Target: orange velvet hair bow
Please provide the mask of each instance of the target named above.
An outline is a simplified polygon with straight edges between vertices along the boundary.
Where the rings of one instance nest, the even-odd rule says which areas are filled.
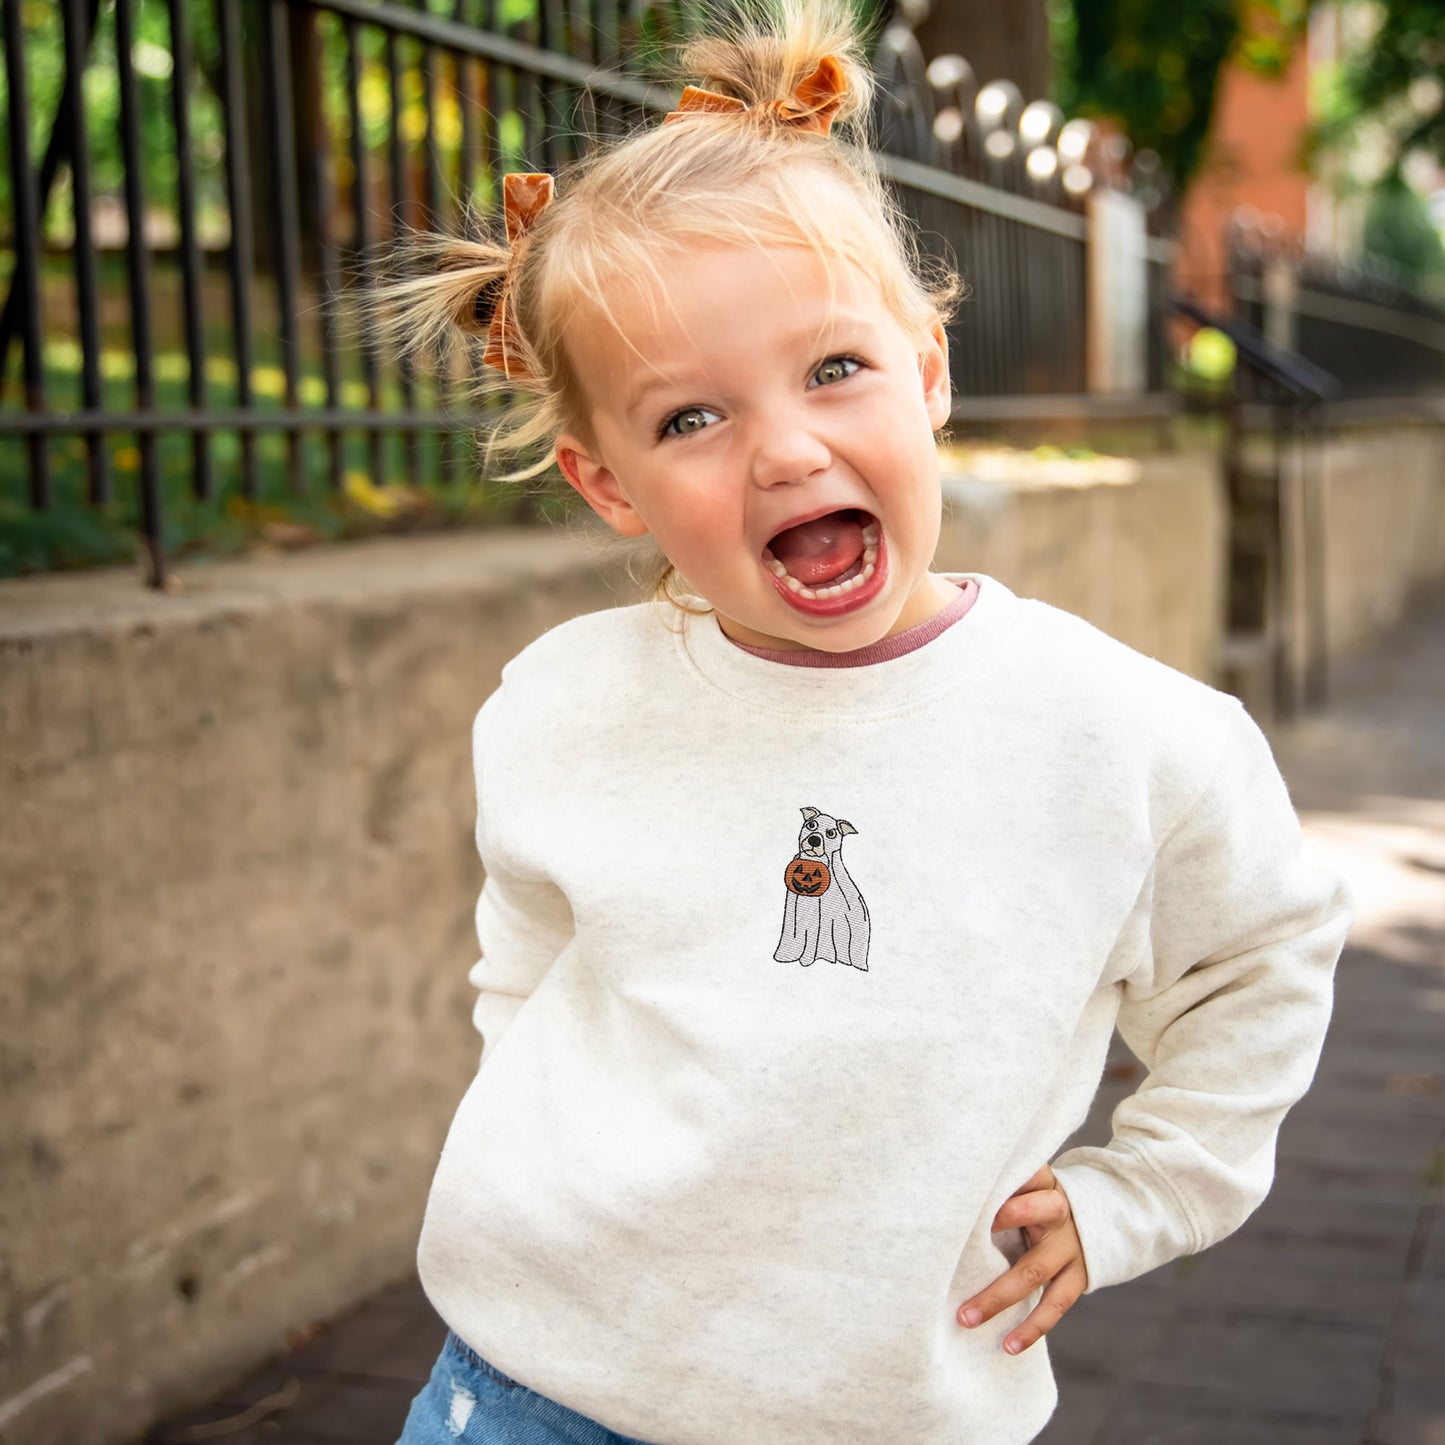
[[[511,308],[510,286],[528,233],[542,212],[554,199],[554,177],[547,173],[508,173],[502,178],[506,236],[511,253],[506,273],[483,286],[477,294],[474,310],[476,322],[487,327],[487,339],[483,361],[502,370],[509,380],[529,380],[530,374],[520,358],[520,342]]]
[[[833,55],[825,55],[812,73],[799,82],[791,97],[773,101],[758,107],[749,107],[740,99],[689,85],[684,91],[677,109],[665,117],[664,124],[693,112],[728,112],[751,111],[771,120],[826,136],[847,89],[846,79],[841,65]]]

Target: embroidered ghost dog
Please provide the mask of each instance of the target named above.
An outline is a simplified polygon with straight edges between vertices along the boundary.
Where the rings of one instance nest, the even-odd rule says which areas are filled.
[[[798,851],[785,870],[786,895],[782,931],[774,959],[781,962],[797,962],[805,967],[822,958],[866,971],[870,931],[868,908],[842,861],[841,850],[844,837],[857,832],[851,823],[824,814],[814,807],[803,807],[804,822],[800,831]]]

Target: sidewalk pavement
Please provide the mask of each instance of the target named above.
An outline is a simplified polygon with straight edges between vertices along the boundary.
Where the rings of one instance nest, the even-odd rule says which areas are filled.
[[[1359,911],[1339,970],[1334,1018],[1313,1088],[1284,1122],[1271,1196],[1237,1233],[1204,1253],[1080,1300],[1048,1338],[1060,1389],[1059,1408],[1035,1445],[1445,1445],[1445,591],[1422,603],[1382,644],[1337,670],[1325,710],[1267,730],[1303,822],[1310,855],[1347,874]],[[368,1303],[304,1347],[260,1367],[209,1405],[156,1426],[143,1445],[223,1440],[229,1445],[391,1445],[441,1346],[444,1330],[413,1281]],[[1141,1068],[1117,1038],[1091,1118],[1072,1142],[1107,1142],[1112,1107],[1141,1082]]]

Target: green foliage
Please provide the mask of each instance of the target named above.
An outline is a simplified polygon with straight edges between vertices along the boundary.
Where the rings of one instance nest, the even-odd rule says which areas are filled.
[[[131,532],[113,510],[74,505],[45,512],[32,512],[26,504],[0,496],[0,578],[47,570],[60,570],[120,563],[131,557],[135,543]]]
[[[287,482],[287,441],[279,435],[264,436],[259,443],[260,496],[253,501],[239,491],[239,438],[222,431],[207,442],[218,484],[215,497],[200,500],[192,490],[192,453],[188,437],[161,437],[158,449],[163,551],[170,559],[222,557],[260,548],[290,549],[355,537],[526,521],[529,515],[560,518],[571,504],[556,480],[533,488],[487,486],[470,479],[465,439],[450,442],[460,479],[450,485],[437,478],[442,439],[435,433],[418,439],[420,482],[375,484],[368,473],[369,457],[364,440],[352,433],[343,442],[344,485],[340,491],[330,490],[330,456],[317,437],[302,444],[302,488],[292,493]],[[117,498],[103,507],[91,506],[85,495],[84,447],[78,442],[50,443],[53,502],[45,511],[32,511],[23,491],[24,466],[18,442],[0,446],[0,577],[119,564],[144,555],[137,451],[127,438],[112,439],[108,445]],[[397,437],[385,444],[387,475],[405,474]]]
[[[1402,170],[1410,155],[1426,155],[1445,166],[1445,26],[1438,0],[1380,0],[1372,7],[1379,23],[1369,42],[1323,75],[1316,100],[1320,115],[1309,136],[1309,150],[1316,165],[1335,171],[1335,189],[1346,195],[1369,189],[1363,248],[1392,261],[1424,285],[1438,290],[1445,285],[1445,248],[1422,200],[1403,179]],[[1329,167],[1329,161],[1346,158],[1358,148],[1362,133],[1383,147],[1383,164],[1373,179],[1351,175],[1347,167]]]
[[[451,440],[451,472],[442,466],[442,434],[421,428],[415,435],[385,434],[376,466],[367,438],[354,429],[342,433],[342,489],[333,492],[330,452],[322,435],[307,433],[300,444],[300,488],[290,489],[287,439],[264,431],[256,439],[259,496],[243,497],[240,438],[235,432],[218,431],[207,440],[216,496],[202,501],[194,495],[194,452],[189,435],[163,432],[156,444],[165,551],[170,557],[220,556],[255,547],[296,547],[335,538],[522,520],[528,511],[549,515],[555,500],[551,493],[479,481],[477,460],[462,437]],[[141,553],[140,450],[135,437],[112,433],[105,442],[116,499],[102,508],[88,502],[86,443],[80,436],[50,436],[46,441],[53,505],[38,513],[29,507],[27,447],[19,436],[0,435],[0,576],[127,562]],[[99,364],[102,409],[120,412],[134,404],[135,365],[124,303],[124,258],[107,256],[100,267],[101,293],[120,303],[102,307]],[[209,405],[221,411],[238,405],[239,376],[233,352],[229,355],[225,280],[212,276],[208,288],[205,378]],[[188,409],[190,372],[176,305],[158,304],[153,373],[158,411]],[[256,359],[250,377],[255,407],[262,414],[284,404],[285,381],[274,323],[275,288],[259,277],[256,289]],[[51,407],[61,412],[81,407],[81,346],[74,338],[52,333],[43,347],[44,393]],[[340,404],[359,412],[367,409],[368,391],[357,347],[340,356]],[[319,355],[302,356],[297,389],[302,407],[324,405],[327,391]],[[68,258],[46,257],[41,275],[51,314],[69,283]],[[175,262],[159,257],[153,274],[158,298],[179,297]],[[396,411],[404,404],[396,375],[381,376],[381,409]],[[434,385],[417,381],[414,404],[424,413],[438,408]],[[12,403],[18,355],[12,354]]]
[[[1397,173],[1387,178],[1372,194],[1366,217],[1363,241],[1365,250],[1392,262],[1426,285],[1445,283],[1445,247],[1422,199]]]
[[[1069,113],[1117,120],[1135,148],[1156,150],[1176,190],[1181,191],[1202,163],[1222,67],[1231,59],[1262,75],[1282,74],[1305,30],[1310,0],[1173,0],[1166,6],[1154,0],[1049,0],[1051,43],[1056,62],[1056,100]]]
[[[137,89],[144,193],[148,207],[175,214],[177,171],[172,89],[177,82],[186,84],[201,234],[225,236],[225,136],[220,91],[220,49],[215,0],[184,0],[194,54],[193,74],[182,78],[175,73],[167,0],[135,0],[132,60]],[[113,6],[103,2],[89,46],[83,90],[94,196],[120,196],[123,184],[120,93]],[[30,112],[28,140],[32,162],[38,167],[60,106],[65,74],[62,10],[53,0],[22,0],[24,59]],[[336,142],[338,169],[345,170],[344,148],[350,133],[345,51],[338,18],[321,12],[318,17],[327,41],[322,50],[322,98]],[[383,145],[389,128],[390,102],[381,28],[360,27],[362,112],[368,145]],[[421,47],[416,41],[399,42],[402,132],[410,143],[425,131]],[[62,245],[71,232],[72,214],[68,168],[59,169],[44,219],[43,235]],[[500,22],[505,30],[535,28],[540,0],[502,0]],[[460,128],[453,92],[447,89],[441,98],[437,126],[445,149],[455,148]],[[262,5],[245,3],[241,8],[244,49],[256,53],[264,44]],[[0,69],[0,154],[9,155],[4,73]],[[9,215],[11,205],[9,165],[0,165],[0,214]],[[426,8],[450,19],[455,13],[455,0],[426,0]],[[521,124],[514,111],[507,117],[519,140]]]
[[[173,207],[177,172],[171,94],[174,77],[169,20],[164,0],[137,0],[132,57],[136,80],[145,191],[149,204]],[[90,44],[83,89],[92,187],[96,195],[119,194],[123,184],[120,93],[113,6],[102,5]],[[64,79],[64,38],[61,7],[46,0],[24,0],[22,14],[25,41],[24,56],[29,104],[29,147],[33,164],[38,167],[60,106]],[[199,203],[203,215],[213,214],[224,202],[222,119],[219,98],[204,80],[193,77],[188,93]],[[186,9],[199,72],[213,73],[219,62],[214,5],[207,0],[187,0]],[[60,168],[42,225],[46,236],[68,238],[72,223],[68,168]],[[5,85],[0,75],[0,143],[9,154],[8,116],[3,103]],[[9,164],[0,168],[0,211],[11,208]]]
[[[1325,112],[1312,135],[1313,145],[1320,150],[1347,148],[1363,120],[1378,122],[1384,129],[1389,150],[1386,175],[1394,175],[1411,150],[1424,150],[1445,166],[1445,23],[1438,0],[1378,0],[1374,7],[1381,21],[1369,45],[1344,61],[1325,97]]]

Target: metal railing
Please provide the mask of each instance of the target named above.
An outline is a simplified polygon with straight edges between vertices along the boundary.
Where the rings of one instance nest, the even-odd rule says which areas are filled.
[[[874,64],[881,83],[879,164],[925,237],[941,237],[972,291],[951,332],[951,359],[959,420],[1087,412],[1087,202],[1090,192],[1107,183],[1122,185],[1140,199],[1155,231],[1166,197],[1157,158],[1147,151],[1135,157],[1122,136],[1106,136],[1086,120],[1067,121],[1055,105],[1040,99],[1029,104],[1010,81],[981,82],[961,55],[925,58],[906,23],[899,21],[884,30]],[[1166,303],[1173,242],[1155,233],[1147,238],[1148,348],[1145,390],[1156,397],[1165,390],[1167,370]]]
[[[1344,399],[1437,397],[1445,393],[1445,307],[1412,290],[1407,279],[1371,256],[1350,262],[1314,254],[1284,240],[1247,214],[1234,217],[1228,235],[1229,275],[1236,314],[1279,347],[1293,351],[1331,374],[1339,383],[1339,395]]]
[[[6,385],[0,410],[0,500],[41,515],[59,506],[133,507],[157,585],[187,508],[264,506],[268,498],[325,497],[400,480],[444,490],[472,473],[464,433],[488,420],[458,405],[446,379],[425,382],[336,329],[332,299],[358,282],[363,258],[407,226],[455,225],[464,209],[491,212],[502,170],[557,168],[586,148],[670,110],[676,95],[651,81],[655,49],[684,35],[691,24],[686,4],[468,0],[71,0],[37,10],[4,0],[12,270],[0,332],[0,363],[18,349],[19,388]],[[1007,415],[1022,396],[1077,399],[1085,389],[1085,192],[1093,180],[1076,125],[1071,151],[1058,112],[1023,105],[1011,87],[977,87],[957,56],[925,65],[906,26],[887,29],[878,58],[884,172],[930,248],[960,267],[972,291],[950,336],[960,415]],[[63,83],[44,105],[34,95],[26,53],[45,42],[63,55]],[[1156,296],[1149,371],[1152,388],[1163,387],[1162,315]],[[113,81],[113,107],[99,115],[85,77],[94,70]],[[1169,245],[1150,240],[1151,290],[1161,294]]]

